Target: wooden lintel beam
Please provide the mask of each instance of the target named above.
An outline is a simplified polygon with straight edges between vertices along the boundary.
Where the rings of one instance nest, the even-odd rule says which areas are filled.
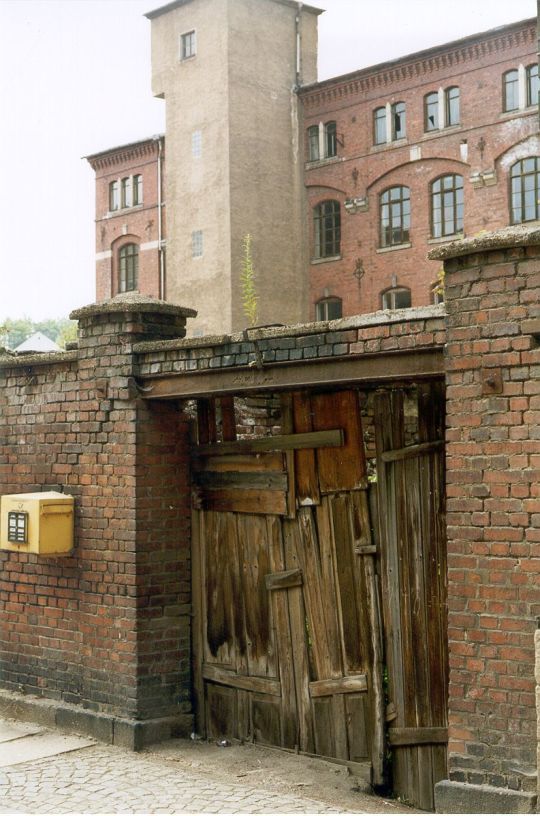
[[[195,456],[220,456],[280,451],[334,447],[341,447],[344,442],[344,432],[341,428],[332,430],[271,436],[252,439],[238,440],[234,442],[224,442],[211,445],[199,445],[193,449]]]
[[[180,399],[229,394],[282,390],[346,383],[373,384],[396,381],[412,381],[442,377],[444,373],[444,361],[442,347],[423,350],[390,352],[311,361],[305,360],[290,363],[268,364],[261,369],[251,368],[247,366],[205,370],[198,372],[181,372],[141,377],[138,381],[144,388],[141,392],[144,399]]]

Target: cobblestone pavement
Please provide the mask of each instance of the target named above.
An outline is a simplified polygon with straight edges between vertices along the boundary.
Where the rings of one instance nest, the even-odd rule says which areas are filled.
[[[0,813],[186,813],[323,813],[342,812],[320,802],[293,795],[281,795],[263,788],[217,781],[205,775],[181,770],[173,763],[147,755],[135,754],[110,746],[98,745],[0,769]]]

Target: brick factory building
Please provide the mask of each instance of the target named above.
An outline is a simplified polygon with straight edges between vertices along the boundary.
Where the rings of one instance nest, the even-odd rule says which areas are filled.
[[[264,304],[260,322],[326,319],[395,308],[426,305],[441,300],[440,263],[426,259],[432,246],[490,229],[537,220],[540,170],[537,103],[536,22],[533,18],[321,82],[309,82],[308,68],[298,88],[298,131],[280,134],[277,158],[265,139],[252,138],[239,158],[234,190],[243,189],[242,200],[230,204],[238,221],[226,242],[212,203],[220,196],[229,203],[226,174],[218,173],[212,142],[220,114],[201,115],[195,105],[189,128],[181,117],[174,138],[182,157],[181,167],[174,169],[174,183],[163,182],[169,218],[181,213],[181,236],[175,228],[166,276],[164,272],[164,205],[157,200],[158,144],[151,140],[88,157],[97,174],[97,300],[128,289],[190,303],[190,291],[208,293],[208,303],[194,327],[197,334],[242,327],[243,314],[216,303],[216,290],[227,300],[242,301],[233,280],[241,266],[240,246],[243,234],[252,233],[258,283]],[[197,22],[197,38],[188,58],[180,60],[171,45],[166,52],[176,65],[177,79],[187,96],[195,70],[202,75],[200,81],[214,84],[218,68],[204,52],[206,17]],[[192,3],[179,2],[151,13],[154,27],[154,62],[162,63],[159,21],[189,29]],[[143,151],[152,183],[145,183],[142,204],[124,206],[120,186],[140,173],[139,152]],[[252,102],[261,104],[254,89],[252,97],[233,109],[228,127],[236,132],[247,131]],[[298,241],[287,240],[275,215],[296,198],[288,217],[297,219]],[[140,275],[121,276],[122,263],[135,266],[136,259],[122,261],[120,254],[130,242],[133,255],[140,251]],[[270,179],[275,163],[296,181],[292,185],[262,180],[260,166]],[[162,215],[161,260],[155,247],[160,211]],[[291,77],[267,77],[279,92]],[[315,45],[302,58],[312,72]],[[215,240],[229,250],[216,257]],[[280,267],[282,284],[275,286],[275,268]],[[311,39],[316,14],[308,13]],[[295,267],[283,272],[282,258]],[[164,94],[170,110],[178,103]],[[260,246],[262,233],[272,252]],[[294,25],[291,13],[283,25]],[[245,54],[243,71],[250,71]]]

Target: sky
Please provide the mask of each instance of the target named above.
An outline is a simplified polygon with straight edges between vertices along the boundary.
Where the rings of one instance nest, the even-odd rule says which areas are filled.
[[[94,268],[94,173],[83,157],[101,150],[165,132],[165,102],[151,97],[150,24],[143,14],[166,3],[160,0],[0,0],[0,247],[0,321],[27,316],[35,320],[67,316],[71,310],[95,301]],[[536,0],[320,0],[310,0],[310,4],[327,9],[319,19],[319,80],[335,76],[536,14]]]

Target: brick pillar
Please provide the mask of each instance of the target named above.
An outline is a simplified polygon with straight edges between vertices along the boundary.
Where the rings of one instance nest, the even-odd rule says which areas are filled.
[[[176,402],[151,403],[144,400],[136,385],[137,359],[133,345],[142,340],[163,340],[185,336],[185,321],[195,311],[130,293],[74,311],[70,317],[79,320],[79,373],[80,407],[78,432],[88,433],[84,467],[87,498],[80,527],[80,551],[90,557],[89,573],[103,572],[104,582],[96,587],[96,606],[89,608],[87,625],[93,627],[97,643],[89,655],[103,674],[102,688],[91,691],[90,698],[108,704],[108,688],[114,688],[114,712],[126,720],[115,724],[116,741],[135,747],[158,736],[167,735],[169,727],[188,729],[191,725],[190,684],[190,514],[187,424]]]
[[[449,245],[430,254],[432,258],[444,259],[447,318],[447,497],[449,640],[450,673],[449,694],[449,779],[436,785],[436,803],[438,812],[535,812],[537,781],[537,750],[534,667],[534,642],[536,618],[540,611],[539,551],[540,531],[540,230],[515,227]]]

